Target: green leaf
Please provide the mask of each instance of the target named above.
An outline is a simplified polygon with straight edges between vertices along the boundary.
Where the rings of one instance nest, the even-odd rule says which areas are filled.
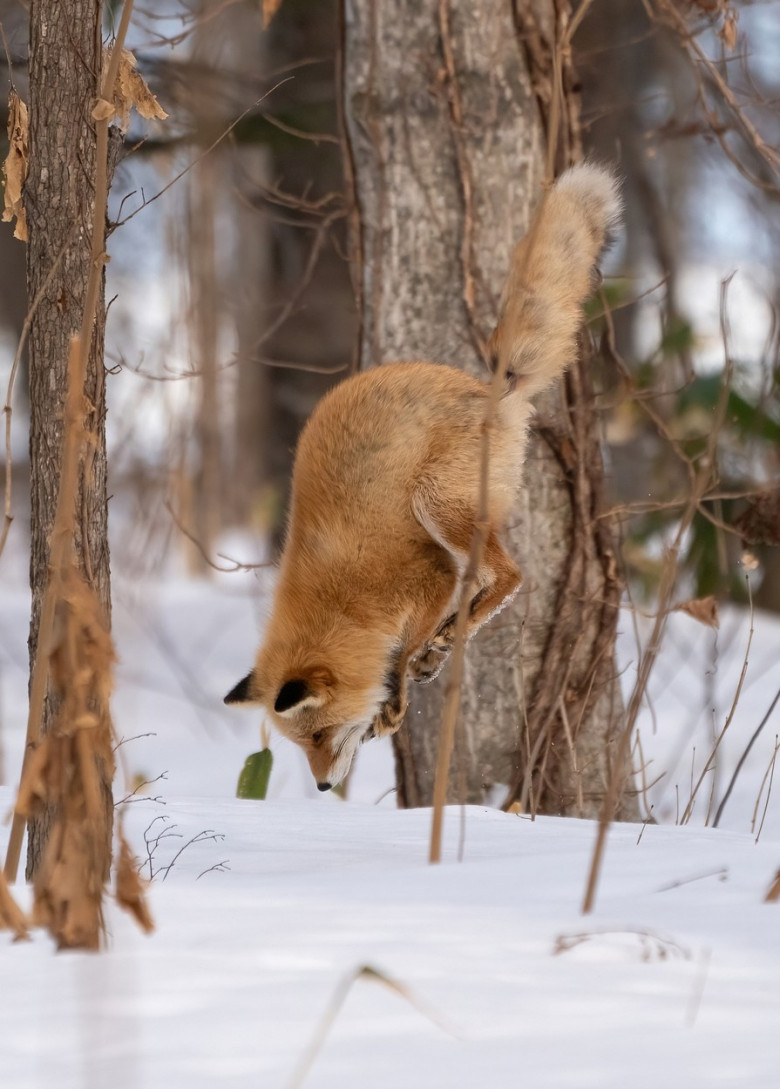
[[[237,797],[248,799],[262,800],[266,798],[273,762],[273,755],[270,749],[266,748],[247,757],[238,780],[237,791]]]

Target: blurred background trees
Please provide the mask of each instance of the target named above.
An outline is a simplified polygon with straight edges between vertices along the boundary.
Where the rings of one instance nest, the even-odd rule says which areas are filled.
[[[327,387],[372,357],[366,345],[377,317],[356,217],[356,164],[345,141],[345,105],[351,109],[353,150],[372,114],[343,100],[345,15],[337,0],[284,0],[278,5],[249,0],[167,0],[137,12],[128,44],[171,119],[162,126],[133,122],[117,166],[111,205],[107,368],[114,563],[141,576],[184,558],[191,570],[206,575],[221,553],[249,562],[274,557],[282,535],[292,452],[299,427]],[[560,72],[568,106],[556,166],[581,150],[616,164],[625,178],[626,224],[592,308],[595,355],[590,367],[606,465],[605,525],[611,515],[621,540],[617,561],[633,601],[652,611],[668,543],[690,498],[692,474],[706,451],[729,357],[734,363],[710,490],[697,505],[682,544],[674,598],[745,599],[742,556],[747,547],[758,565],[755,604],[780,609],[778,466],[780,439],[777,235],[780,13],[776,4],[656,0],[597,0],[582,5],[532,0],[505,5],[503,17],[529,79],[528,129],[537,131],[536,161],[521,181],[528,200],[539,186],[555,69],[552,52],[574,14],[582,17]],[[3,388],[25,316],[24,248],[4,223],[0,229],[0,380]],[[27,11],[12,0],[0,0],[0,69],[27,99]],[[28,482],[24,382],[14,402],[13,534],[25,533]],[[441,102],[448,81],[437,28],[418,47],[423,73],[413,99],[419,111]],[[505,767],[478,779],[477,792],[506,779]],[[348,3],[345,19],[371,18],[372,7]],[[449,362],[459,346],[418,345]],[[380,356],[414,349],[389,338]],[[462,29],[455,3],[436,7],[451,13],[456,37]],[[105,31],[109,34],[119,5],[107,4]],[[498,256],[488,275],[500,282],[504,262]],[[460,310],[460,287],[451,288],[451,307]],[[400,28],[385,16],[384,33],[391,36]],[[724,298],[720,283],[737,270]],[[497,658],[488,633],[485,655]]]

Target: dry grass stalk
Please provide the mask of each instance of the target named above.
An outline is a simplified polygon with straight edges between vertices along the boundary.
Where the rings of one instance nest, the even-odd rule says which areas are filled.
[[[732,791],[752,748],[772,714],[780,699],[780,689],[778,689],[767,711],[751,737],[741,756],[735,768],[727,788],[719,805],[713,824],[714,829],[718,827],[724,809],[731,795]]]
[[[767,903],[780,901],[780,870],[778,870],[773,882],[766,894],[764,901]]]
[[[103,931],[102,900],[111,860],[112,800],[107,786],[114,776],[113,737],[109,710],[114,652],[107,621],[96,593],[77,568],[73,548],[79,463],[85,443],[83,380],[86,359],[77,337],[73,339],[70,358],[62,474],[57,514],[52,537],[52,575],[44,599],[44,613],[53,617],[35,664],[31,694],[31,717],[42,705],[48,673],[62,700],[51,732],[42,740],[31,738],[15,812],[15,820],[25,821],[47,806],[53,808],[55,816],[42,861],[35,877],[33,923],[47,927],[61,947],[98,949]],[[118,900],[134,913],[146,930],[151,925],[140,884],[127,881],[127,847],[122,839],[118,883]]]
[[[28,938],[28,920],[24,913],[18,906],[11,893],[3,873],[0,871],[0,930],[9,929],[13,931],[16,940]]]
[[[73,338],[70,351],[68,389],[66,398],[61,478],[51,542],[51,574],[42,602],[38,649],[32,671],[25,754],[20,787],[20,799],[32,765],[38,766],[42,759],[39,748],[41,724],[49,674],[49,661],[54,648],[55,620],[65,585],[72,567],[79,466],[82,454],[83,441],[86,434],[82,402],[87,353],[81,350],[80,338]],[[26,814],[17,802],[6,858],[5,875],[11,883],[16,879]]]
[[[354,985],[361,979],[378,983],[390,990],[415,1008],[424,1016],[450,1035],[455,1035],[454,1030],[432,1010],[424,1005],[409,988],[381,970],[369,965],[364,965],[355,969],[342,980],[333,995],[311,1040],[299,1061],[295,1071],[284,1089],[299,1089],[322,1047],[342,1007]]]
[[[145,897],[146,882],[140,876],[136,861],[124,836],[121,824],[118,831],[119,853],[116,869],[116,898],[119,905],[133,915],[140,926],[147,933],[153,932],[154,924]]]
[[[722,741],[733,720],[738,705],[748,668],[751,648],[754,632],[754,616],[749,578],[746,574],[746,584],[750,606],[750,627],[741,672],[730,710],[722,729],[716,738],[711,752],[695,784],[691,790],[689,798],[679,823],[687,824],[691,818],[696,798],[706,776],[714,768],[718,752]],[[713,827],[717,827],[720,812],[719,808]]]
[[[109,702],[112,681],[113,647],[106,621],[96,594],[72,563],[56,581],[55,641],[50,652],[51,681],[63,699],[51,732],[41,741],[29,762],[21,785],[16,812],[28,819],[46,806],[54,807],[55,817],[41,864],[35,874],[33,923],[47,927],[61,947],[98,949],[102,932],[102,896],[111,861],[110,835],[112,800],[104,785],[111,782],[114,770]]]
[[[109,704],[113,650],[105,616],[96,595],[77,568],[73,551],[79,469],[85,438],[83,383],[87,355],[77,337],[71,342],[61,483],[51,545],[52,570],[43,602],[40,643],[32,677],[27,753],[14,818],[14,828],[46,806],[54,807],[55,816],[44,856],[35,878],[34,923],[47,926],[61,947],[98,948],[102,929],[102,895],[110,864],[111,799],[102,785],[112,780],[113,762]],[[62,703],[51,733],[40,741],[38,731],[49,671],[53,686],[61,693]]]
[[[673,540],[665,556],[659,587],[659,600],[651,635],[639,662],[637,679],[626,712],[626,718],[616,751],[612,770],[605,795],[581,910],[584,915],[592,912],[609,826],[612,821],[623,786],[624,770],[636,722],[661,645],[671,605],[683,542],[704,497],[717,480],[717,444],[724,422],[733,375],[733,361],[729,352],[726,310],[730,277],[721,283],[720,306],[720,321],[725,360],[724,379],[713,416],[712,427],[706,449],[697,465],[686,458],[690,481],[690,495]],[[738,690],[732,714],[739,696]]]

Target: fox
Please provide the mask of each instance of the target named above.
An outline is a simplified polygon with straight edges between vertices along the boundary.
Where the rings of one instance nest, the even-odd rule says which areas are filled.
[[[361,742],[395,733],[405,719],[408,681],[426,683],[437,677],[453,646],[456,614],[480,504],[480,458],[489,384],[451,366],[423,359],[390,363],[348,377],[320,400],[300,435],[294,462],[288,522],[270,618],[252,670],[225,696],[225,704],[260,704],[281,733],[302,748],[320,792],[343,782]],[[514,597],[522,582],[521,571],[500,540],[520,486],[533,397],[561,377],[576,355],[584,305],[598,278],[598,262],[621,216],[620,184],[611,169],[587,162],[566,170],[544,195],[529,230],[515,248],[487,355],[505,378],[490,436],[485,544],[468,612],[467,640]]]

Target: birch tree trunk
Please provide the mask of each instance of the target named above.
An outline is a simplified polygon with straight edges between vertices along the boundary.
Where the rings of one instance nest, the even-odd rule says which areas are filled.
[[[362,298],[361,360],[363,368],[398,359],[432,358],[487,378],[483,347],[496,321],[497,305],[514,243],[522,236],[541,191],[548,128],[551,44],[562,5],[549,0],[513,4],[506,0],[345,0],[345,114],[355,198],[354,244]],[[450,800],[518,802],[525,811],[595,816],[604,791],[623,713],[614,654],[619,588],[608,525],[600,516],[603,472],[587,363],[579,363],[560,387],[541,398],[530,442],[524,481],[507,541],[526,578],[518,599],[480,633],[468,649],[459,731],[449,793]],[[407,722],[395,740],[399,805],[430,805],[444,685],[442,677],[432,686],[414,690]],[[557,157],[559,167],[578,155],[575,99],[569,97]],[[636,798],[625,796],[621,816],[636,816]]]
[[[31,564],[32,610],[29,646],[31,666],[35,659],[43,593],[48,576],[50,536],[59,486],[62,427],[70,338],[80,330],[90,263],[90,243],[93,219],[96,136],[91,114],[96,100],[102,62],[102,0],[30,0],[29,83],[30,153],[25,199],[29,236],[27,251],[28,301],[38,300],[28,339],[30,399],[31,517]],[[76,555],[87,580],[95,587],[107,615],[110,610],[105,444],[104,297],[101,289],[85,384],[91,437],[85,459],[77,510]],[[27,877],[31,879],[42,855],[50,824],[51,813],[29,823]],[[42,733],[48,734],[55,710],[51,691],[46,698]],[[110,838],[111,806],[107,803],[107,833]],[[108,798],[111,783],[103,783]]]

